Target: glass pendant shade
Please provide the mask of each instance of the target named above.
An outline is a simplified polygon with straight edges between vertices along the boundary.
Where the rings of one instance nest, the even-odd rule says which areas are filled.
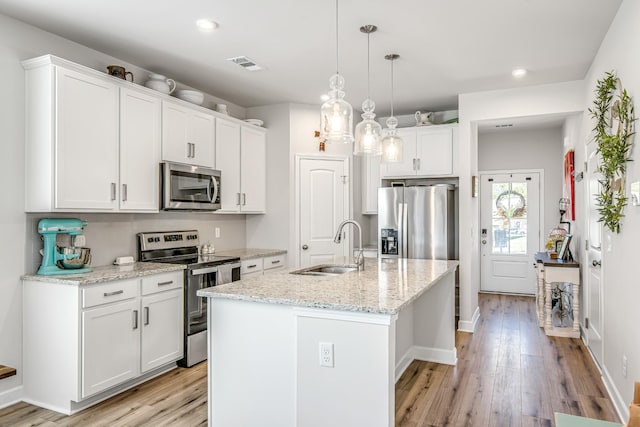
[[[371,99],[367,99],[362,103],[363,112],[362,116],[363,120],[355,126],[355,134],[354,155],[372,155],[374,156],[382,154],[382,128],[380,124],[374,120],[375,116],[373,112],[375,108],[375,104]]]
[[[350,143],[355,140],[352,133],[353,125],[353,109],[351,105],[343,99],[345,95],[343,90],[344,86],[344,79],[340,74],[336,74],[331,77],[330,82],[331,91],[329,93],[329,99],[321,105],[321,135],[328,143],[337,142]]]
[[[393,62],[400,57],[396,54],[390,54],[385,56],[385,59],[390,61],[391,65],[391,114],[386,121],[387,127],[384,138],[382,140],[382,163],[397,163],[403,161],[403,140],[397,134],[396,128],[398,124],[398,119],[394,116],[393,101]]]

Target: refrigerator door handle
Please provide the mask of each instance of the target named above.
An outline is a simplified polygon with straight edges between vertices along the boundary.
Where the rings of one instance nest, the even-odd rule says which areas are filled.
[[[408,204],[403,202],[403,209],[402,222],[403,226],[402,243],[402,258],[408,258],[409,254],[408,253],[408,232],[407,228],[408,222]]]
[[[397,208],[397,218],[398,236],[397,249],[398,253],[397,257],[402,259],[403,255],[403,244],[404,246],[403,235],[404,226],[403,217],[403,203],[398,203]]]

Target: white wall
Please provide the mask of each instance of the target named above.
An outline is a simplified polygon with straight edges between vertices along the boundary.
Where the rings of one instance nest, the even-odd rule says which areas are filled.
[[[22,293],[20,276],[25,273],[33,273],[39,261],[38,250],[42,244],[35,231],[36,219],[47,215],[28,215],[24,213],[24,92],[24,72],[20,61],[45,54],[53,54],[98,70],[106,70],[106,64],[122,64],[136,76],[136,82],[144,82],[148,72],[130,64],[4,16],[0,14],[0,73],[3,83],[3,92],[0,98],[0,128],[2,132],[2,167],[0,171],[0,181],[4,183],[2,193],[2,208],[0,212],[0,225],[3,231],[3,243],[0,247],[1,268],[0,273],[0,363],[17,368],[17,376],[0,381],[0,407],[9,402],[20,398],[22,379]],[[116,214],[70,214],[65,217],[77,216],[89,221],[87,236],[94,258],[94,265],[105,264],[112,261],[115,256],[127,254],[135,255],[135,232],[183,228],[199,228],[205,240],[209,240],[219,248],[243,247],[245,243],[245,225],[244,216],[233,217],[211,214],[163,213],[154,215]],[[227,102],[231,113],[242,118],[245,114],[245,109]],[[222,238],[213,240],[213,229],[216,225],[221,227]],[[217,97],[207,96],[208,105],[220,101]]]
[[[558,201],[562,196],[563,147],[562,130],[561,126],[552,128],[519,130],[509,130],[485,133],[481,133],[478,137],[478,167],[479,171],[506,170],[539,169],[544,170],[544,196],[542,200],[544,207],[544,222],[541,226],[542,246],[546,242],[544,238],[552,228],[558,225],[559,218],[558,207]]]
[[[636,325],[640,325],[640,284],[636,265],[638,261],[638,245],[640,233],[640,208],[628,206],[625,210],[621,233],[611,235],[611,251],[604,250],[602,254],[602,270],[604,310],[603,324],[604,328],[603,345],[604,343],[603,368],[605,377],[614,390],[614,394],[619,394],[618,407],[627,414],[627,406],[632,398],[634,381],[640,381],[640,328]],[[640,57],[638,53],[637,42],[640,38],[640,2],[633,0],[624,0],[605,38],[587,75],[584,93],[588,107],[592,105],[597,79],[601,79],[606,71],[615,70],[623,85],[634,99],[637,107],[640,97]],[[626,190],[628,195],[630,183],[640,180],[640,140],[636,137],[631,161],[627,166]],[[584,143],[589,136],[593,127],[593,121],[587,116],[583,122],[582,133]],[[622,358],[624,354],[628,359],[628,373],[626,379],[622,374]],[[607,241],[606,235],[602,243]]]
[[[496,91],[479,92],[459,95],[460,123],[459,127],[460,163],[459,199],[460,203],[460,326],[461,330],[473,330],[473,319],[478,307],[479,273],[479,244],[478,237],[479,209],[478,198],[471,197],[471,177],[478,174],[478,155],[477,126],[479,121],[497,119],[583,112],[584,106],[584,98],[583,81],[572,81],[563,83]]]

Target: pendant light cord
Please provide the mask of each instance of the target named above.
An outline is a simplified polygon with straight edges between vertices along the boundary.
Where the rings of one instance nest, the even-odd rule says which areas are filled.
[[[393,65],[394,61],[393,59],[389,62],[391,62],[391,115],[393,118],[394,114],[394,71],[393,73],[394,68]]]
[[[367,35],[367,98],[370,99],[370,32],[368,32]]]
[[[338,16],[339,12],[338,1],[340,0],[336,0],[336,74],[339,74],[339,55],[338,51],[339,47],[338,38],[339,40]]]

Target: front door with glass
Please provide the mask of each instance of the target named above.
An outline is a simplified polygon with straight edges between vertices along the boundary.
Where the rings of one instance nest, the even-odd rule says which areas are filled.
[[[481,174],[481,291],[529,294],[535,294],[535,271],[533,265],[533,256],[539,249],[540,223],[540,173],[517,173],[486,174]]]

